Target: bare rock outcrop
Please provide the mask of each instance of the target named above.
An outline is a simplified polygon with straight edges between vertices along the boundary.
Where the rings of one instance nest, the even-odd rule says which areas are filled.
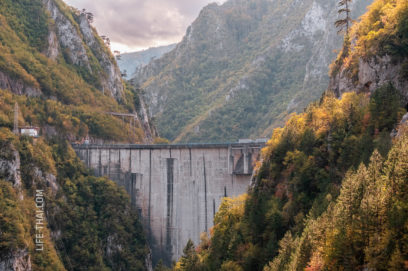
[[[48,47],[46,53],[47,57],[55,61],[57,58],[60,52],[60,49],[57,35],[54,28],[49,31],[48,38]]]
[[[0,270],[3,271],[31,271],[32,269],[31,263],[31,259],[27,249],[21,249],[8,255],[4,257],[0,258]]]
[[[13,78],[7,74],[0,71],[0,89],[4,89],[9,90],[15,94],[20,95],[24,95],[32,97],[37,97],[41,95],[42,93],[40,89],[36,87],[28,85],[21,79],[15,78]]]
[[[72,63],[86,68],[91,72],[91,67],[89,61],[89,59],[81,38],[78,34],[76,29],[69,19],[61,12],[56,4],[53,0],[43,0],[46,8],[49,12],[51,16],[55,23],[56,31],[59,43],[66,54],[69,58]]]
[[[20,156],[18,152],[12,144],[3,141],[0,145],[0,179],[10,182],[18,193],[20,200],[24,199],[23,198],[22,187],[22,181],[20,171]],[[32,271],[31,263],[31,259],[27,248],[19,248],[0,255],[0,271]],[[1,238],[1,230],[0,232],[0,240]]]
[[[18,152],[13,145],[8,143],[4,143],[0,145],[0,178],[13,184],[13,187],[19,190],[21,189],[22,185],[20,170],[20,157]]]
[[[100,82],[101,88],[104,93],[108,93],[117,100],[120,101],[123,97],[123,85],[121,77],[121,73],[114,59],[97,39],[97,34],[88,21],[85,14],[78,14],[78,22],[72,22],[60,9],[54,0],[42,0],[55,23],[51,28],[48,38],[48,48],[45,54],[51,59],[56,60],[59,54],[63,53],[66,59],[73,64],[81,67],[85,67],[91,74],[95,73]],[[90,54],[94,55],[99,63],[103,71],[93,71],[90,59]]]
[[[145,132],[146,142],[150,144],[153,143],[153,139],[158,136],[158,134],[155,127],[152,124],[150,120],[148,111],[146,106],[143,100],[141,98],[140,101],[140,108],[138,114],[141,120],[141,124]]]
[[[110,92],[112,96],[119,100],[123,97],[123,87],[120,70],[112,56],[108,54],[97,40],[96,37],[97,34],[91,26],[88,21],[85,14],[81,14],[79,18],[79,25],[85,42],[89,47],[92,51],[98,60],[104,72],[100,74],[101,83],[102,87],[105,92]]]
[[[391,56],[386,55],[384,56],[375,56],[368,59],[359,58],[358,69],[358,78],[353,79],[348,69],[344,67],[341,68],[338,74],[331,78],[329,89],[334,91],[340,97],[344,92],[353,91],[368,91],[372,92],[379,87],[387,83],[390,83],[403,94],[408,101],[408,78],[402,77],[402,72],[404,60],[397,60],[392,58]]]

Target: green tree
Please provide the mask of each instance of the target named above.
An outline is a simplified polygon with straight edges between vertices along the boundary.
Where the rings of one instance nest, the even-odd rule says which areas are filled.
[[[190,240],[189,240],[183,251],[183,255],[178,263],[175,268],[176,271],[197,271],[201,270],[200,266],[200,262],[199,258],[195,249],[194,243]]]
[[[156,266],[155,265],[154,271],[170,271],[171,269],[165,266],[162,260],[160,260]]]
[[[395,125],[406,111],[403,109],[403,105],[402,103],[403,99],[399,91],[390,83],[377,89],[373,94],[370,103],[370,112],[372,116],[374,129],[376,129],[380,132],[384,130],[387,131],[391,131],[395,126]]]

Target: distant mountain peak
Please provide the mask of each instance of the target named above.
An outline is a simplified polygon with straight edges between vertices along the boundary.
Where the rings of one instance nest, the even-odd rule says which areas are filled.
[[[159,58],[168,52],[175,48],[176,44],[171,44],[157,47],[151,47],[147,49],[139,51],[121,54],[120,59],[116,60],[119,66],[122,73],[126,73],[126,78],[130,80],[137,70],[142,68],[148,64],[153,60]]]

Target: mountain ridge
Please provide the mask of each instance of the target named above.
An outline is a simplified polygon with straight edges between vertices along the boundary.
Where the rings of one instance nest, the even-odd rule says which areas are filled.
[[[140,51],[120,54],[120,59],[116,59],[122,73],[126,73],[126,78],[131,79],[134,75],[138,69],[140,69],[148,64],[152,60],[160,57],[174,48],[176,44],[172,44],[168,45],[156,47],[153,47]]]
[[[138,71],[134,79],[139,86],[144,89],[144,96],[150,108],[151,115],[155,117],[158,128],[162,135],[176,142],[202,142],[206,140],[219,141],[223,138],[234,141],[239,138],[256,137],[268,135],[272,132],[272,128],[283,122],[291,112],[300,111],[311,101],[323,92],[329,79],[327,74],[328,66],[335,55],[332,51],[341,46],[341,39],[331,27],[326,29],[337,16],[335,11],[336,1],[278,1],[272,2],[259,0],[254,2],[242,1],[227,1],[223,5],[213,4],[208,6],[201,11],[199,16],[187,30],[183,40],[169,53]],[[358,17],[362,12],[369,1],[356,1],[354,17]]]

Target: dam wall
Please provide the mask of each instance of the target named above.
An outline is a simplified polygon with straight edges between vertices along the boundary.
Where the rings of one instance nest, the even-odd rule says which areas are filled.
[[[254,164],[259,157],[260,150],[265,143],[236,143],[232,144],[191,144],[169,145],[95,145],[91,144],[73,145],[75,151],[88,168],[93,169],[96,176],[106,176],[125,188],[130,196],[132,204],[138,211],[146,229],[153,256],[153,261],[161,259],[168,263],[179,258],[182,254],[185,246],[189,239],[198,245],[201,232],[208,232],[213,225],[213,218],[218,209],[223,198],[237,196],[246,192],[250,183]]]

